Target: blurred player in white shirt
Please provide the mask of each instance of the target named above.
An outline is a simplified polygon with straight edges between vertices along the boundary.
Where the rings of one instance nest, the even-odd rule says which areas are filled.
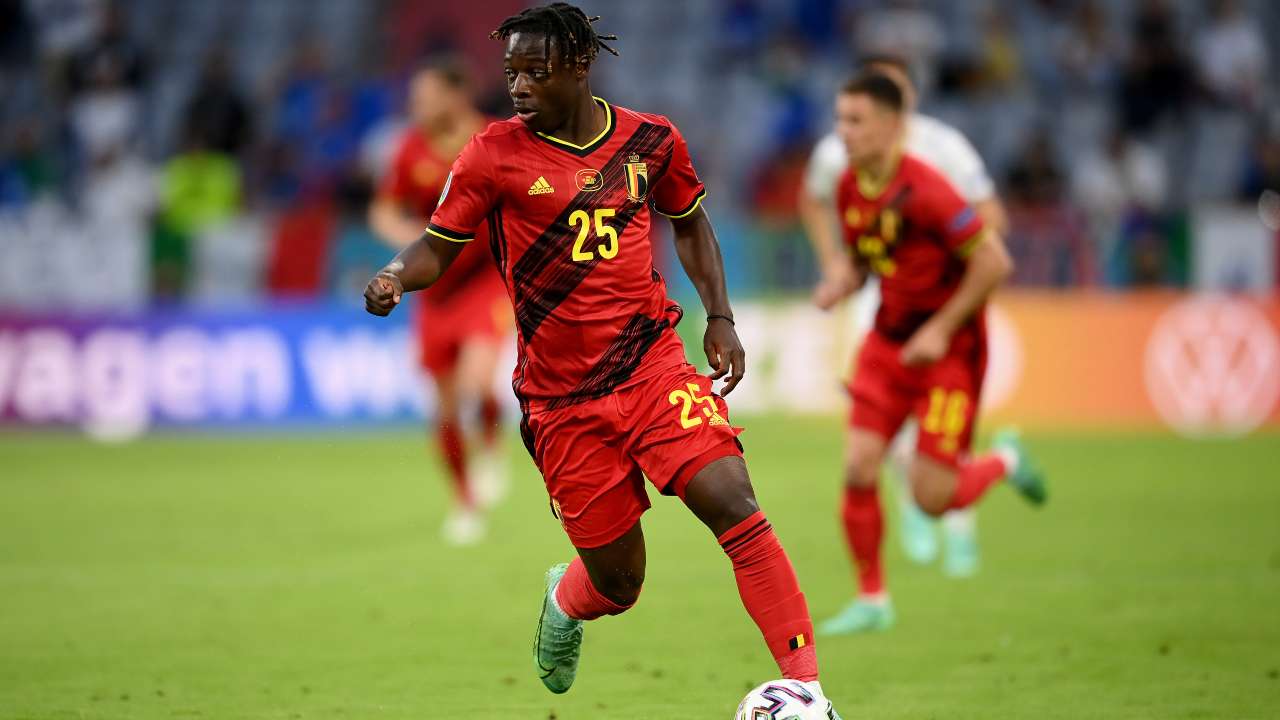
[[[973,205],[986,226],[1005,236],[1008,219],[984,164],[974,147],[958,130],[934,118],[916,112],[917,94],[905,60],[892,56],[865,57],[860,67],[886,75],[901,86],[910,115],[906,129],[905,150],[934,167],[952,183],[962,198]],[[838,229],[834,198],[837,185],[848,164],[845,145],[833,131],[820,140],[812,152],[800,198],[800,217],[820,262],[822,277],[812,296],[816,306],[828,311],[854,292],[855,278]],[[916,425],[910,419],[896,438],[891,453],[890,470],[898,479],[901,514],[900,533],[906,555],[918,563],[930,563],[937,557],[938,547],[933,521],[915,506],[911,493],[905,487],[906,467],[915,443]],[[948,512],[943,521],[946,549],[944,568],[949,575],[960,577],[975,574],[979,560],[973,509]],[[856,296],[853,316],[856,336],[860,338],[870,329],[879,303],[879,283],[872,277]]]

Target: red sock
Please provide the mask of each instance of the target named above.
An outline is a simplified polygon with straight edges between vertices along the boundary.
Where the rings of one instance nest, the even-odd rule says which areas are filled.
[[[593,620],[605,615],[618,615],[629,609],[631,605],[624,606],[616,604],[598,592],[591,582],[581,558],[575,558],[558,584],[555,594],[556,603],[565,614],[572,618],[583,620]]]
[[[860,591],[863,595],[880,593],[884,590],[881,548],[883,533],[883,516],[876,487],[863,488],[846,485],[842,516],[847,542],[857,567]]]
[[[481,402],[480,411],[483,441],[488,446],[492,446],[498,439],[500,431],[501,407],[496,397],[488,393]]]
[[[1000,455],[989,454],[968,461],[962,465],[959,471],[957,486],[948,508],[950,510],[962,509],[973,504],[994,484],[1004,478],[1007,473],[1006,463]]]
[[[468,507],[472,506],[473,501],[467,481],[466,466],[466,453],[463,437],[456,422],[443,419],[438,426],[437,433],[437,438],[443,458],[448,469],[452,486],[458,502]]]
[[[761,632],[784,678],[806,681],[817,680],[818,666],[813,644],[812,622],[792,565],[763,513],[758,511],[720,536],[718,540],[732,562],[742,602]]]

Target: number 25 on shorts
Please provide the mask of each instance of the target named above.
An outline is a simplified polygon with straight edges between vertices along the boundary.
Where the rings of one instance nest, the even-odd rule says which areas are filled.
[[[969,397],[964,391],[958,390],[949,391],[944,388],[939,387],[931,390],[929,394],[929,407],[921,426],[926,433],[943,436],[942,447],[949,451],[954,450],[959,437],[967,427]]]
[[[596,250],[602,259],[611,260],[618,254],[619,246],[617,230],[605,222],[617,213],[613,208],[601,208],[594,211],[594,220],[595,238],[607,240],[597,245]],[[569,224],[579,232],[573,247],[572,259],[577,262],[588,262],[595,259],[595,252],[583,247],[589,237],[593,218],[584,210],[576,210],[569,216]]]
[[[728,424],[720,415],[713,397],[699,395],[699,386],[695,383],[691,382],[687,384],[687,389],[675,389],[668,395],[669,403],[674,406],[681,406],[680,421],[682,428],[687,429],[699,426],[703,423],[703,418],[691,414],[695,406],[704,405],[701,409],[702,415],[710,419],[711,425]]]

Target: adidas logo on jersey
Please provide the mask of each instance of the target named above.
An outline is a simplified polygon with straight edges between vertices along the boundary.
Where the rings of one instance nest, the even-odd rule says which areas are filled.
[[[539,176],[537,180],[532,184],[528,191],[529,196],[549,194],[554,193],[554,189],[547,180],[543,176]]]

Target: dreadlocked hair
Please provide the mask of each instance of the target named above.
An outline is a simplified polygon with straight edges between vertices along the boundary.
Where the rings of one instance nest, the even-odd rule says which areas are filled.
[[[588,16],[580,8],[565,2],[556,2],[548,5],[529,8],[504,20],[499,27],[490,34],[491,39],[506,39],[515,32],[533,32],[545,35],[547,58],[551,57],[551,42],[554,38],[566,62],[584,62],[589,65],[594,62],[600,48],[617,57],[619,53],[604,41],[617,41],[617,35],[602,35],[597,33],[591,25],[601,18]]]

